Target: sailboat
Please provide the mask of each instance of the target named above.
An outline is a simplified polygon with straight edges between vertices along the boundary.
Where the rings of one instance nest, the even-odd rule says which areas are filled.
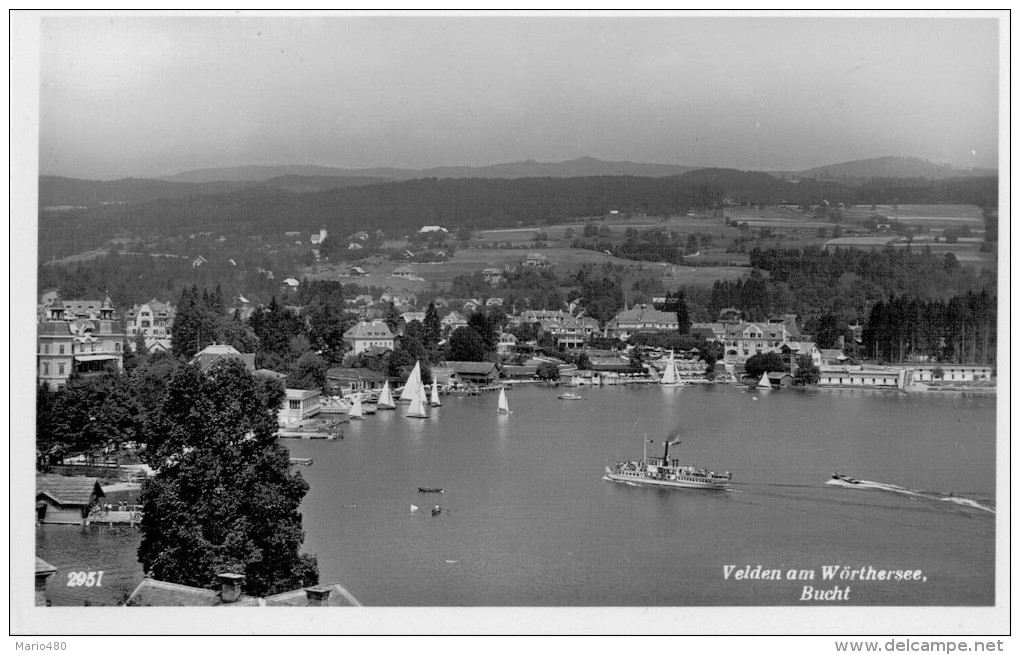
[[[349,418],[359,420],[364,418],[364,413],[360,394],[354,394],[353,397],[352,407],[349,413]]]
[[[387,380],[384,384],[384,386],[380,394],[377,404],[377,410],[392,410],[396,408],[396,405],[393,400],[389,385]]]
[[[768,372],[764,372],[760,380],[757,385],[757,389],[765,390],[768,389],[772,389],[772,386],[770,382],[767,373]]]
[[[422,385],[420,366],[420,362],[416,362],[415,366],[408,378],[401,392],[399,402],[411,402],[414,395]]]
[[[678,386],[682,386],[684,383],[679,377],[673,351],[670,349],[669,357],[665,368],[659,381],[659,385],[673,387]]]
[[[414,418],[427,418],[427,414],[425,410],[425,399],[423,387],[420,382],[419,376],[419,383],[410,388],[413,389],[409,407],[406,416]],[[416,365],[416,371],[418,370]]]
[[[498,401],[497,414],[508,414],[512,412],[509,409],[505,388],[501,388]]]
[[[438,407],[442,405],[439,399],[437,385],[435,378],[433,378],[431,389],[431,393],[429,403],[430,407]]]

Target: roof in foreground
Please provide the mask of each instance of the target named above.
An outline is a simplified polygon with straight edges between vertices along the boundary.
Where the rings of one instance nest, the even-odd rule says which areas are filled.
[[[222,604],[220,592],[212,590],[147,578],[142,580],[128,599],[125,604],[129,606],[213,606]]]
[[[94,493],[98,496],[104,495],[96,477],[74,477],[55,475],[36,475],[36,494],[44,493],[63,505],[84,505],[89,503]]]
[[[323,606],[334,607],[360,607],[361,603],[342,585],[336,583],[289,591],[258,599],[246,599],[237,603],[246,606],[285,606],[304,607],[309,605],[309,592],[325,598]]]

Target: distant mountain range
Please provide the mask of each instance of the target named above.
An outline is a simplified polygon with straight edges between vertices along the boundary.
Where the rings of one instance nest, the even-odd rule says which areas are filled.
[[[53,176],[39,176],[39,203],[41,207],[67,205],[95,205],[105,203],[129,203],[233,192],[256,187],[266,187],[299,193],[310,193],[416,179],[494,179],[616,177],[658,178],[683,177],[686,183],[717,184],[731,191],[731,187],[760,190],[779,180],[793,181],[810,180],[856,185],[877,179],[941,179],[997,176],[993,169],[959,169],[913,157],[888,157],[840,163],[801,171],[775,171],[765,172],[619,161],[602,161],[588,156],[570,161],[547,163],[530,160],[479,167],[441,167],[425,169],[381,168],[350,169],[303,165],[230,167],[192,170],[161,179],[129,178],[111,181],[84,180]],[[787,191],[775,191],[779,195],[789,196]]]
[[[910,178],[943,179],[967,177],[997,176],[997,170],[984,168],[960,169],[914,157],[882,157],[878,158],[839,163],[810,169],[798,173],[796,177],[846,182],[864,181],[876,178]]]
[[[365,178],[382,178],[388,181],[400,181],[423,178],[477,178],[516,179],[532,177],[586,177],[609,176],[665,177],[683,174],[699,167],[638,163],[626,161],[605,161],[589,157],[582,157],[570,161],[547,163],[530,160],[479,167],[457,166],[411,169],[387,167],[352,169],[329,167],[292,165],[276,166],[248,166],[192,170],[162,178],[169,181],[202,183],[220,181],[266,181],[277,177],[312,176],[326,178],[358,177]]]

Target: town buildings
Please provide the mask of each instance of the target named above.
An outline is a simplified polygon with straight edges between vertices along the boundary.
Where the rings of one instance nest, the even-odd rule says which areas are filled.
[[[676,313],[657,310],[647,304],[638,304],[629,310],[625,309],[607,323],[605,331],[607,337],[615,337],[625,341],[632,335],[641,330],[667,330],[676,331],[679,325]]]
[[[81,376],[98,375],[110,369],[120,371],[123,367],[123,350],[125,346],[126,336],[119,326],[112,304],[108,296],[102,301],[65,301],[55,295],[44,309],[45,319],[38,324],[37,341],[37,380],[53,390],[61,389],[73,372]]]
[[[172,330],[173,321],[175,316],[175,310],[172,305],[153,299],[141,305],[135,305],[125,313],[125,327],[129,346],[135,351],[138,334],[142,336],[147,351],[169,350],[171,346]]]
[[[255,370],[255,353],[241,353],[231,346],[223,344],[211,344],[193,356],[189,363],[192,364],[197,364],[203,373],[207,372],[212,366],[221,361],[234,360],[240,361],[244,366],[247,371],[252,372]]]
[[[344,341],[352,346],[353,355],[357,355],[371,348],[375,347],[392,350],[394,346],[394,336],[384,321],[376,319],[371,321],[362,321],[343,334]]]

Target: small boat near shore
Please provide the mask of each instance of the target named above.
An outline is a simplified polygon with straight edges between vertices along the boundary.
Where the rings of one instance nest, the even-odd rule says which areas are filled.
[[[836,480],[850,484],[861,484],[861,480],[856,479],[846,475],[835,472],[830,479]]]
[[[681,465],[679,459],[669,459],[669,446],[681,444],[678,438],[664,442],[665,451],[661,458],[650,458],[645,455],[641,460],[623,461],[605,467],[605,477],[609,480],[637,485],[671,488],[693,488],[713,490],[724,490],[733,477],[731,472],[718,473],[699,467]],[[645,449],[650,441],[645,440]]]
[[[584,397],[578,394],[570,392],[567,392],[560,394],[556,397],[561,400],[584,400]]]
[[[439,493],[441,494],[445,492],[444,488],[432,487],[418,487],[418,493]]]

